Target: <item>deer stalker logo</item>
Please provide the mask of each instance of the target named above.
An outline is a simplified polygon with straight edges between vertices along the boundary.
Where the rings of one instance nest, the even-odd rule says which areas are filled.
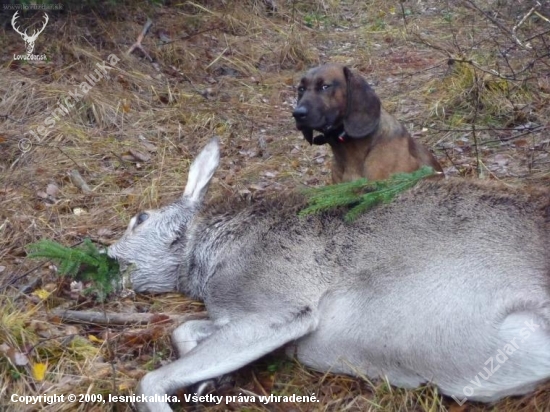
[[[44,13],[44,19],[42,27],[38,30],[34,30],[32,35],[27,34],[27,28],[23,33],[17,26],[16,21],[19,16],[18,15],[19,11],[16,11],[11,21],[13,29],[19,34],[21,35],[26,44],[26,50],[27,54],[23,55],[14,55],[14,60],[46,60],[46,54],[37,55],[33,54],[35,46],[35,41],[45,28],[49,20],[47,13]]]

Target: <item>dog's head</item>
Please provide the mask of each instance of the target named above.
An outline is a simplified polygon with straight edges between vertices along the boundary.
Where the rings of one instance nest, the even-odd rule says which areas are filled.
[[[303,134],[305,139],[311,144],[313,140],[313,131],[315,130],[327,135],[342,129],[350,138],[362,138],[367,136],[375,130],[378,126],[380,116],[381,104],[379,99],[363,77],[353,72],[348,68],[338,64],[327,64],[309,70],[302,78],[298,86],[298,96],[297,105],[293,112],[297,127]]]

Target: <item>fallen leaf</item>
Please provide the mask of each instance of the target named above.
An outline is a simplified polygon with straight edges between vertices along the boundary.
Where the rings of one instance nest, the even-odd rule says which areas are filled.
[[[260,155],[260,154],[259,150],[253,149],[249,149],[251,150],[243,150],[239,151],[239,154],[252,158],[255,157],[259,157]]]
[[[41,321],[33,318],[28,326],[28,329],[35,332],[39,336],[44,338],[49,339],[55,336],[61,336],[61,330],[48,322]]]
[[[49,319],[51,323],[58,324],[64,323],[61,317],[59,316],[51,316]]]
[[[99,343],[103,343],[103,340],[100,339],[95,336],[90,334],[89,336],[88,334],[88,340],[92,341],[90,342]]]
[[[125,391],[134,387],[135,386],[135,382],[133,381],[126,381],[124,382],[119,384],[118,387],[119,391]]]
[[[51,183],[47,185],[46,192],[49,195],[56,198],[59,193],[59,189],[57,185]]]
[[[524,147],[529,146],[530,143],[525,139],[517,139],[513,144],[517,147]]]
[[[43,199],[47,199],[48,198],[48,194],[45,192],[40,190],[36,192],[36,195],[41,198]]]
[[[77,216],[79,216],[84,215],[88,213],[86,209],[78,207],[76,207],[73,209],[73,213]]]
[[[151,152],[155,152],[157,151],[157,147],[146,139],[146,138],[141,135],[137,138],[139,138],[140,143],[147,151]]]
[[[124,100],[122,104],[122,109],[124,113],[129,113],[131,109],[131,107],[129,103]]]
[[[265,184],[259,183],[257,184],[251,184],[249,187],[250,190],[257,191],[264,191],[266,186]]]
[[[133,149],[129,149],[129,153],[137,160],[142,162],[146,162],[150,160],[151,156],[149,154],[143,153],[137,150]]]
[[[120,343],[127,346],[132,347],[146,344],[150,344],[160,339],[166,335],[166,331],[164,327],[157,325],[150,327],[146,329],[131,329],[124,332],[120,337]]]
[[[38,289],[30,294],[38,297],[42,300],[46,300],[51,294],[52,293],[48,291],[43,289]]]
[[[67,325],[64,330],[64,334],[68,336],[74,335],[78,335],[80,332],[79,328],[73,325]]]
[[[84,287],[81,281],[72,281],[70,285],[70,294],[72,299],[78,299],[82,292]]]
[[[9,348],[6,353],[6,354],[14,365],[21,366],[27,365],[29,362],[29,360],[26,355],[18,351],[14,348]]]
[[[32,374],[34,379],[38,381],[42,381],[44,380],[47,369],[47,364],[45,363],[34,363],[32,367]]]
[[[273,373],[263,373],[258,376],[257,377],[257,384],[259,384],[259,387],[255,384],[257,392],[266,392],[270,393],[271,392],[275,382],[275,374]]]

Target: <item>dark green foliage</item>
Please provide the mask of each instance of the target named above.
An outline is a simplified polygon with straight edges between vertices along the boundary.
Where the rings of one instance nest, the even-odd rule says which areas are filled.
[[[306,189],[305,194],[308,199],[308,206],[299,213],[300,216],[304,216],[325,211],[334,209],[340,207],[348,207],[350,208],[345,217],[346,220],[351,222],[366,210],[380,203],[388,203],[398,194],[416,185],[420,180],[433,174],[433,168],[425,166],[420,169],[412,173],[404,173],[396,174],[386,180],[378,181],[369,181],[363,178],[355,181],[321,187]]]
[[[91,281],[95,285],[88,291],[97,293],[98,300],[103,301],[109,293],[113,291],[117,280],[119,277],[119,267],[117,262],[106,254],[101,252],[89,239],[85,239],[79,247],[72,248],[64,246],[56,242],[45,239],[32,244],[28,246],[30,252],[28,257],[33,258],[48,258],[59,264],[58,270],[60,275],[64,276],[77,277],[84,281]]]

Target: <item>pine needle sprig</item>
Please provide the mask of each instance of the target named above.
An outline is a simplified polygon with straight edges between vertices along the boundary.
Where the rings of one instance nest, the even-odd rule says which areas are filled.
[[[383,203],[387,203],[394,199],[396,195],[414,186],[421,180],[434,174],[432,167],[425,166],[420,169],[411,173],[402,173],[394,175],[388,179],[379,181],[369,181],[365,178],[339,184],[307,189],[304,192],[308,202],[308,206],[299,212],[299,216],[305,216],[335,209],[341,207],[349,207],[350,209],[345,216],[345,220],[349,222],[353,221],[364,212],[378,204]]]
[[[28,246],[29,253],[28,258],[45,258],[53,260],[58,266],[58,273],[62,276],[77,277],[85,281],[91,281],[94,285],[93,291],[98,295],[99,300],[104,300],[107,295],[114,290],[116,282],[119,276],[119,267],[117,261],[111,258],[105,253],[97,248],[90,239],[85,239],[80,247],[70,248],[51,240],[44,239],[29,245]]]

